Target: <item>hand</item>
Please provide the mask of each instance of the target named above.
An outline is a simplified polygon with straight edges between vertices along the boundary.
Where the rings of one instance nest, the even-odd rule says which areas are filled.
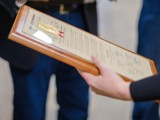
[[[126,82],[117,74],[111,70],[106,67],[99,59],[94,56],[92,56],[93,63],[96,65],[100,72],[100,75],[96,76],[89,73],[78,70],[78,71],[82,77],[86,80],[87,84],[90,86],[91,90],[95,92],[97,94],[114,98],[125,100],[130,100],[132,99],[130,93],[130,82]]]

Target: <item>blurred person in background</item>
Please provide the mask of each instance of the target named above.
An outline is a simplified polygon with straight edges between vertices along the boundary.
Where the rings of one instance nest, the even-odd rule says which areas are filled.
[[[33,68],[27,71],[18,67],[14,65],[10,65],[14,86],[14,120],[45,120],[46,104],[47,94],[50,80],[52,75],[55,74],[56,76],[56,83],[57,91],[56,95],[57,99],[57,102],[59,106],[58,111],[58,115],[57,120],[87,120],[88,116],[89,96],[88,86],[81,76],[78,73],[76,69],[70,66],[56,60],[45,55],[40,54],[37,62]],[[48,0],[50,1],[43,0],[39,0],[23,1],[21,0],[16,2],[17,8],[24,4],[26,4],[32,7],[48,14],[54,17],[66,22],[79,28],[90,32],[93,34],[97,35],[97,21],[96,0]]]
[[[15,18],[17,10],[15,3],[17,1],[13,0],[0,0],[0,57],[8,61],[10,66],[13,66],[20,70],[19,72],[19,76],[20,76],[26,73],[30,72],[30,71],[35,65],[38,59],[38,53],[28,48],[16,43],[11,41],[12,40],[7,39],[8,35]],[[21,104],[22,103],[17,103],[15,102],[16,100],[14,99],[14,107],[16,103],[17,104]],[[20,91],[21,91],[25,93],[25,90],[24,92],[22,87]],[[19,113],[18,113],[19,115],[21,114]],[[12,71],[13,73],[13,70]]]
[[[159,4],[160,6],[160,1],[158,0],[143,0],[141,14],[140,14],[138,30],[138,53],[151,59],[154,60],[155,63],[158,71],[160,71],[160,31],[160,9]],[[150,101],[146,102],[135,102],[133,112],[133,116],[132,114],[133,120],[159,120],[158,114],[158,110],[159,104],[153,101]]]

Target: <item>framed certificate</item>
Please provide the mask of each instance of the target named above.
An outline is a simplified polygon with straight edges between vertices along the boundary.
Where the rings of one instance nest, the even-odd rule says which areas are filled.
[[[15,21],[9,35],[9,39],[35,50],[39,52],[47,55],[53,58],[72,66],[84,71],[89,72],[96,75],[100,74],[98,70],[92,62],[91,57],[93,54],[99,57],[104,64],[116,72],[126,80],[131,80],[135,81],[147,77],[151,76],[157,73],[156,68],[153,61],[145,57],[139,55],[122,47],[121,47],[106,40],[100,38],[92,34],[82,30],[64,22],[32,8],[27,6],[24,6],[20,8]]]

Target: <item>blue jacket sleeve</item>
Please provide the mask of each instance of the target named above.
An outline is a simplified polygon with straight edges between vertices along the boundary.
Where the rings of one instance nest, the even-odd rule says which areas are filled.
[[[159,74],[152,76],[135,82],[133,82],[131,83],[130,87],[131,97],[132,97],[134,101],[144,101],[153,100],[160,99],[160,74]]]

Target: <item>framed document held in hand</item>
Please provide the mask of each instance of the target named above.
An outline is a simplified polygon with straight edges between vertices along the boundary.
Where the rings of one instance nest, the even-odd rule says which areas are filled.
[[[97,75],[100,74],[98,70],[92,62],[91,55],[95,55],[107,66],[116,72],[127,81],[129,80],[133,81],[142,79],[143,78],[151,76],[156,74],[156,68],[153,61],[145,57],[139,55],[135,53],[117,45],[106,40],[100,38],[92,34],[80,29],[73,26],[39,11],[27,6],[22,6],[18,13],[9,35],[9,39],[35,50],[67,64],[77,68],[84,71]]]

